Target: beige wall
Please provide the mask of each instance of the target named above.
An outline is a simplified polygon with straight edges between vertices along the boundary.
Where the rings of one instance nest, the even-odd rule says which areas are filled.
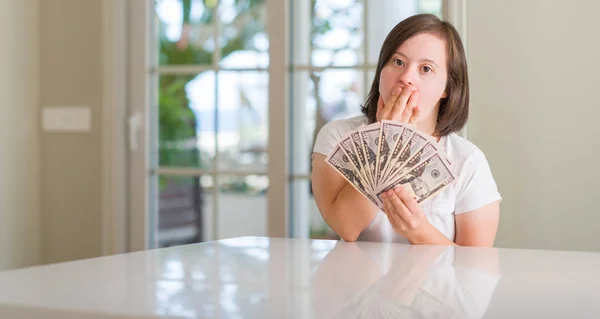
[[[38,0],[21,0],[19,1],[0,1],[0,42],[3,46],[0,50],[0,270],[26,266],[38,263],[40,255],[39,193],[38,130],[39,77]]]
[[[87,106],[91,108],[92,120],[92,132],[80,134],[57,134],[43,133],[40,137],[41,181],[41,211],[42,231],[41,236],[42,262],[46,263],[63,261],[98,256],[102,254],[102,210],[102,129],[101,124],[102,112],[102,1],[60,0],[40,1],[41,67],[41,106]]]
[[[101,126],[102,86],[102,1],[61,0],[43,1],[36,0],[0,1],[0,41],[4,44],[0,54],[0,150],[0,270],[5,269],[98,256],[102,254],[102,130]],[[89,106],[92,111],[92,131],[84,134],[54,134],[41,132],[39,128],[39,115],[42,106]]]
[[[593,30],[600,30],[597,14],[600,10],[600,2],[594,0],[570,2],[558,0],[479,0],[468,2],[468,42],[470,78],[472,89],[472,115],[468,130],[469,138],[483,149],[489,160],[504,199],[501,211],[501,220],[497,243],[501,247],[589,250],[600,251],[600,210],[599,193],[600,167],[597,163],[600,152],[598,140],[600,133],[599,73],[600,41]]]

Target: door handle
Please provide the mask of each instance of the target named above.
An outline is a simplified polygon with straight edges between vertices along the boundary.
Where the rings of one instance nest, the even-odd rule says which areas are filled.
[[[135,112],[128,117],[129,142],[129,149],[132,151],[137,151],[139,146],[139,133],[141,128],[142,122],[142,117],[140,112]]]

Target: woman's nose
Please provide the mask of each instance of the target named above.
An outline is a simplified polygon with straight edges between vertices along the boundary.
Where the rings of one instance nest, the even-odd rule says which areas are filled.
[[[407,69],[399,76],[399,82],[400,82],[405,85],[414,85],[416,82],[415,76],[415,72],[413,70]]]

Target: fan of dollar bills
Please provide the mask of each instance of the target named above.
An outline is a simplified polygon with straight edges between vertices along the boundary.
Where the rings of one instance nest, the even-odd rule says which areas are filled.
[[[455,175],[451,169],[451,164],[442,148],[432,136],[418,130],[414,125],[384,120],[368,125],[363,125],[346,135],[339,141],[331,155],[326,158],[326,162],[339,172],[347,181],[361,193],[379,207],[383,209],[382,198],[383,193],[400,185],[409,184],[419,204],[438,193],[455,180]]]

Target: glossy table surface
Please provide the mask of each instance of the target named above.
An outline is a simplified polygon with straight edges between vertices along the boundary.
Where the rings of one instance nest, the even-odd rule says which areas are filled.
[[[350,243],[321,240],[273,239],[254,237],[244,237],[217,241],[8,271],[0,273],[0,318],[561,318],[600,318],[600,253],[429,246],[415,246],[387,243]]]

